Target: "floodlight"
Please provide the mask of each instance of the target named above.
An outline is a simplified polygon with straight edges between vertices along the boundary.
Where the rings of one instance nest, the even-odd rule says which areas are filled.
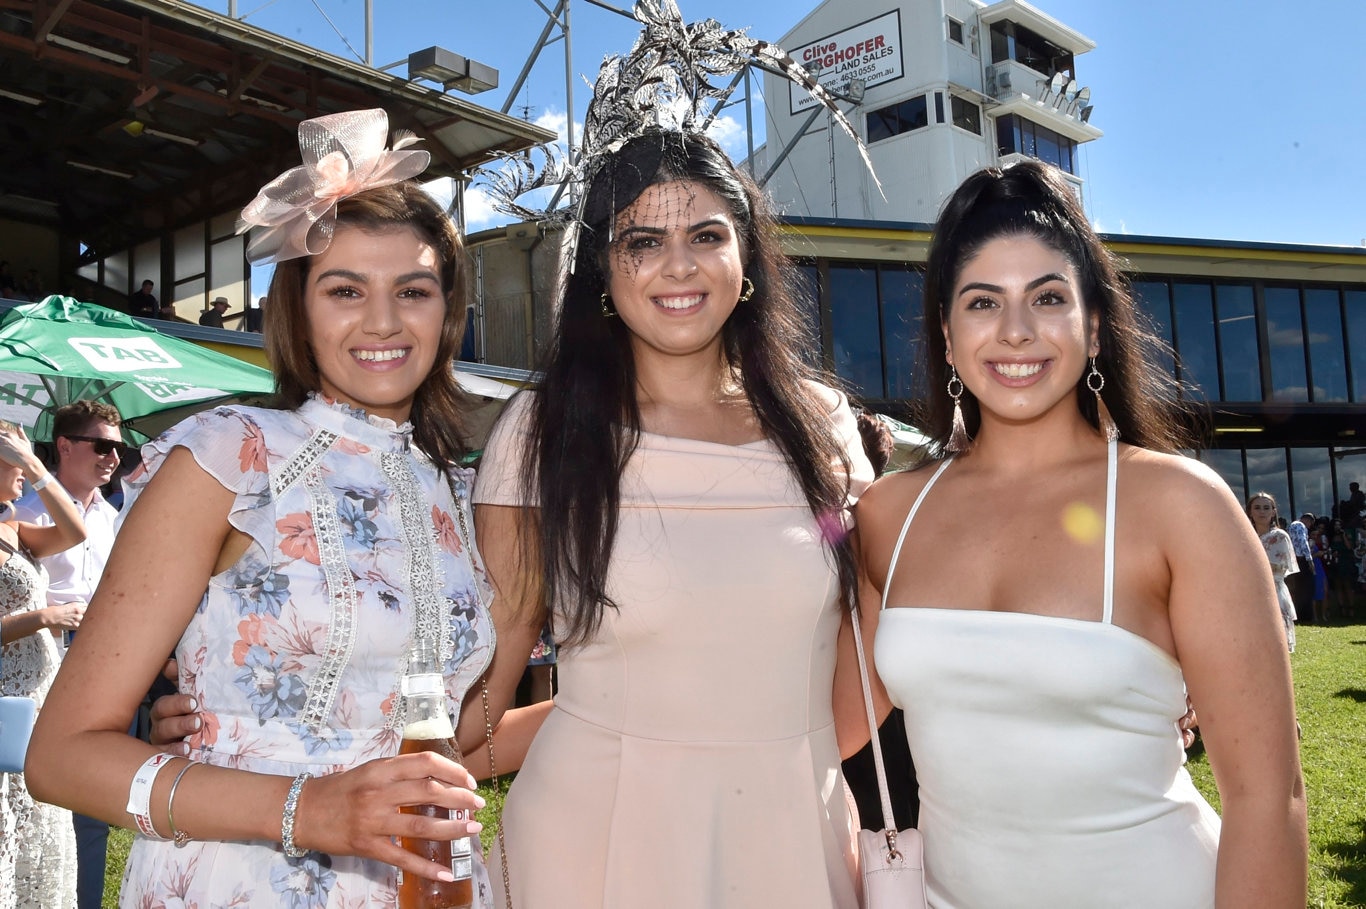
[[[1068,79],[1067,73],[1061,72],[1057,72],[1052,77],[1049,83],[1049,91],[1053,93],[1057,93],[1061,91]]]

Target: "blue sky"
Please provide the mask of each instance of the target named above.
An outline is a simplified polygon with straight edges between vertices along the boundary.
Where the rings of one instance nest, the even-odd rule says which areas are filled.
[[[1078,81],[1092,88],[1093,123],[1106,135],[1082,148],[1079,171],[1086,181],[1088,214],[1099,229],[1113,233],[1334,245],[1366,245],[1366,54],[1360,40],[1366,29],[1366,0],[1031,0],[1035,6],[1091,38],[1098,48],[1077,59]],[[499,110],[547,19],[535,0],[374,0],[374,65],[405,60],[409,52],[436,44],[499,69],[500,88],[472,97],[475,102]],[[364,0],[237,0],[237,15],[252,24],[344,57],[359,59],[365,48]],[[638,30],[631,21],[582,0],[573,0],[571,20],[576,122],[590,93],[587,85],[605,54],[628,50]],[[685,19],[716,18],[728,27],[748,27],[752,36],[776,41],[816,6],[798,0],[679,0]],[[566,103],[563,42],[545,50],[510,112],[563,130]],[[727,148],[743,153],[742,125],[734,124]],[[490,215],[471,208],[470,227],[485,226]],[[227,0],[199,4],[226,14]],[[757,142],[762,140],[762,114],[756,111]]]

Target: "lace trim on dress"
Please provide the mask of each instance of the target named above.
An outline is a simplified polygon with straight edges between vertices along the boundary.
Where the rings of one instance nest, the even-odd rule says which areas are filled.
[[[443,665],[450,660],[454,650],[450,627],[450,607],[443,593],[444,580],[438,551],[439,543],[436,526],[429,516],[430,506],[406,455],[391,452],[380,455],[381,471],[389,481],[399,503],[399,527],[404,546],[406,571],[411,585],[412,599],[413,638],[435,642]],[[394,711],[390,718],[397,723],[399,711]]]
[[[332,494],[326,485],[321,470],[313,469],[306,474],[305,487],[310,499],[310,507],[321,566],[331,607],[328,636],[315,677],[311,680],[306,701],[299,720],[315,734],[323,728],[331,716],[341,677],[351,658],[355,643],[357,604],[357,595],[354,576],[347,563],[341,528]]]
[[[270,477],[272,492],[277,500],[311,470],[314,466],[335,443],[339,437],[336,433],[321,429],[316,431],[304,445],[280,468],[272,472]]]

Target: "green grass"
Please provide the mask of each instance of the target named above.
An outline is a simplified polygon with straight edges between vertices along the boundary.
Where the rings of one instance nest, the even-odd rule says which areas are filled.
[[[1335,627],[1300,626],[1296,653],[1292,657],[1299,719],[1303,728],[1301,753],[1309,805],[1310,860],[1309,909],[1366,909],[1366,624]],[[116,827],[111,833],[104,906],[116,907],[118,887],[133,834]],[[497,816],[508,781],[504,778],[500,793],[484,787],[479,792],[489,802],[478,818],[486,826],[482,837],[486,849],[496,838]],[[1201,791],[1217,806],[1217,793],[1204,755],[1197,752],[1188,762],[1191,773]]]
[[[1366,625],[1331,627],[1303,626],[1297,627],[1297,649],[1292,658],[1299,721],[1302,727],[1301,758],[1307,794],[1310,844],[1309,908],[1314,909],[1359,909],[1366,906]],[[1198,753],[1187,763],[1194,781],[1212,805],[1218,806],[1217,794],[1206,757]]]

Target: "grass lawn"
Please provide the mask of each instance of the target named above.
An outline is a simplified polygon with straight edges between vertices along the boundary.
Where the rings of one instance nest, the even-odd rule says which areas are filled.
[[[1310,877],[1308,906],[1312,909],[1366,909],[1366,624],[1337,627],[1300,626],[1296,653],[1292,656],[1299,718],[1303,728],[1301,752],[1309,804]],[[116,828],[111,833],[104,906],[117,906],[117,890],[133,834]],[[1205,756],[1197,753],[1188,764],[1197,785],[1216,808],[1219,802]],[[495,838],[497,811],[501,808],[502,796],[486,788],[479,790],[489,803],[479,819],[485,824],[484,841],[486,848]]]

